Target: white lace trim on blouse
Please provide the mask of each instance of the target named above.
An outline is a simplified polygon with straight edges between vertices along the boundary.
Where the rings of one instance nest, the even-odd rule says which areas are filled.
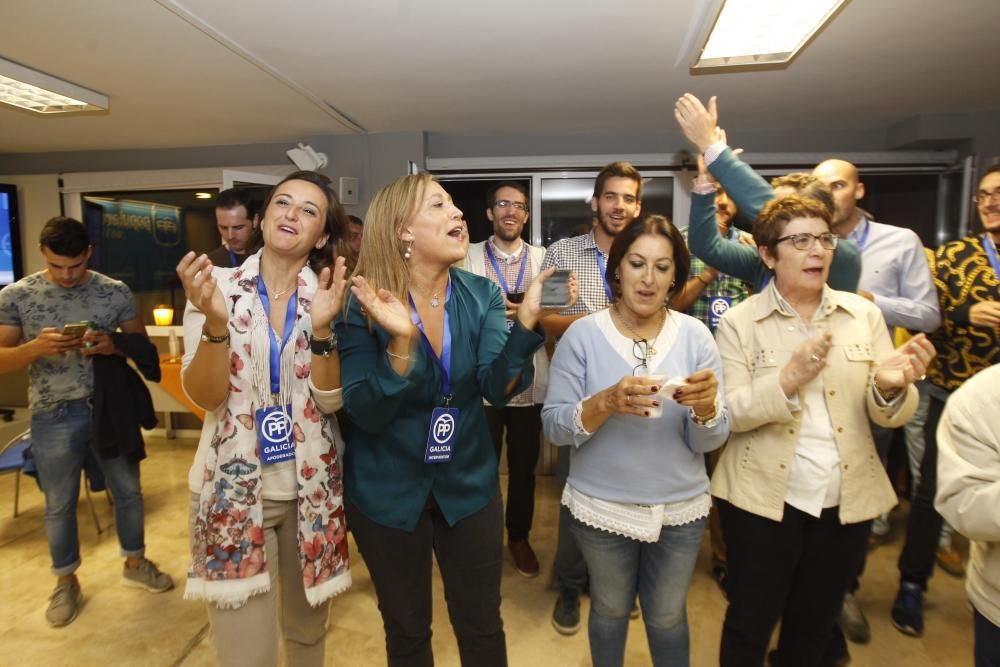
[[[561,501],[570,511],[574,518],[591,527],[647,543],[658,541],[662,527],[686,525],[708,516],[711,505],[711,497],[708,491],[691,499],[668,504],[645,505],[611,502],[591,497],[574,488],[568,482],[564,488]]]

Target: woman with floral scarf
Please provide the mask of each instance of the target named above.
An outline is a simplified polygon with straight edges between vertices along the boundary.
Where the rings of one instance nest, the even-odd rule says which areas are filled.
[[[278,665],[278,621],[280,617],[288,666],[323,665],[329,600],[350,586],[339,452],[342,442],[333,412],[342,405],[339,355],[331,321],[343,302],[347,249],[342,240],[346,217],[327,177],[313,172],[294,172],[276,186],[265,201],[262,223],[264,247],[236,269],[213,267],[207,256],[188,253],[177,267],[187,298],[182,384],[189,397],[206,411],[204,427],[189,478],[191,494],[190,535],[193,560],[184,597],[207,600],[219,665]]]

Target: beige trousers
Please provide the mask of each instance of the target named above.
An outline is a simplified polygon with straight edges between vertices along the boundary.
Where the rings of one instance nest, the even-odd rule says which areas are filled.
[[[276,501],[263,499],[265,550],[271,581],[270,589],[265,593],[252,596],[245,605],[236,609],[221,609],[211,603],[207,605],[218,664],[222,667],[274,667],[278,665],[279,631],[284,636],[286,667],[320,667],[324,666],[325,642],[330,600],[312,608],[306,598],[298,555],[297,538],[298,531],[296,501]],[[192,493],[189,514],[189,535],[193,534],[194,519],[198,510],[198,496]]]

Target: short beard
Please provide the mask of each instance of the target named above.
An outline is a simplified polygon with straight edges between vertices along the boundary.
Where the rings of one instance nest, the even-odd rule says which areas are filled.
[[[507,230],[503,227],[501,222],[494,231],[495,236],[496,236],[506,243],[510,243],[520,237],[520,232],[514,233],[508,238],[507,236]],[[521,230],[523,232],[523,225]]]

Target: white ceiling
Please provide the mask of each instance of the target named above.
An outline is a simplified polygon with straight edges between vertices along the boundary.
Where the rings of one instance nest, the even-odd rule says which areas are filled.
[[[327,0],[1,0],[0,5],[0,55],[111,96],[111,110],[107,114],[45,117],[4,107],[0,110],[0,153],[286,142],[314,135],[358,131],[321,104],[325,101],[365,131],[499,132],[648,131],[672,127],[672,103],[682,91],[719,95],[723,124],[732,128],[881,128],[918,113],[1000,110],[996,70],[1000,3],[996,0],[853,0],[786,70],[691,77],[687,44],[701,22],[703,0],[506,0],[496,3],[461,0],[371,0],[367,3]]]

